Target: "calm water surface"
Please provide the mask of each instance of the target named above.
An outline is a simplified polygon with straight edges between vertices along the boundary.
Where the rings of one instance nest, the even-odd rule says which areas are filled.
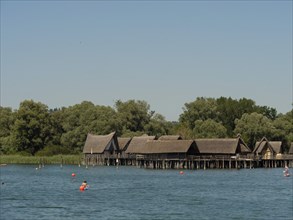
[[[131,167],[91,167],[87,168],[75,166],[47,166],[37,171],[34,166],[28,165],[10,165],[0,168],[1,176],[1,183],[0,220],[29,219],[81,219],[124,220],[174,219],[178,220],[189,219],[276,219],[284,220],[293,218],[293,177],[283,177],[282,169],[222,170],[202,170],[184,171],[184,175],[180,175],[178,170],[148,170]],[[91,188],[83,192],[79,191],[79,185],[86,179]],[[73,172],[76,176],[72,177]]]

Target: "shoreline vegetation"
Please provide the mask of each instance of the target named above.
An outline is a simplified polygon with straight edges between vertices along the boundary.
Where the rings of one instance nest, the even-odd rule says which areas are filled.
[[[255,101],[245,98],[235,99],[224,97],[215,98],[207,97],[196,97],[195,100],[184,104],[181,113],[176,121],[169,121],[161,114],[154,111],[146,101],[142,100],[115,101],[114,106],[97,105],[89,101],[85,101],[71,106],[51,109],[45,104],[31,100],[25,100],[21,102],[18,109],[0,106],[0,155],[33,155],[37,156],[66,155],[81,154],[88,133],[99,135],[105,135],[115,131],[118,137],[130,138],[146,134],[150,136],[179,135],[185,140],[208,138],[234,138],[239,135],[251,149],[255,146],[256,142],[265,136],[269,141],[282,141],[285,153],[289,151],[290,145],[293,140],[292,132],[293,126],[293,110],[283,114],[270,107],[257,105]]]
[[[13,155],[1,155],[0,158],[0,164],[43,164],[60,164],[75,165],[79,165],[83,163],[83,155],[64,155],[44,156],[31,156]]]

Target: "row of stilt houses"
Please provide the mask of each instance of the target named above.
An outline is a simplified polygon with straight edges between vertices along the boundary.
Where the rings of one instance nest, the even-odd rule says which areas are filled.
[[[268,141],[265,137],[258,141],[253,149],[249,148],[240,136],[233,138],[198,139],[192,140],[184,140],[178,135],[168,135],[159,137],[146,135],[130,138],[125,138],[117,137],[116,133],[113,132],[107,135],[100,135],[88,134],[83,150],[84,156],[84,162],[86,166],[93,165],[113,165],[117,166],[130,165],[143,168],[162,169],[211,169],[215,168],[222,169],[256,168],[261,167],[271,168],[288,166],[293,168],[293,144],[288,153],[284,154],[282,146],[282,142],[276,141]]]

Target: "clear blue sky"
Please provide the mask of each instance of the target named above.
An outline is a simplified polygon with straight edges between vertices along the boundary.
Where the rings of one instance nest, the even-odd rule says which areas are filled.
[[[259,105],[264,105],[278,109],[278,113],[285,113],[291,110],[292,97],[292,1],[207,1],[144,1],[140,2],[132,1],[61,1],[1,1],[1,106],[17,109],[21,101],[28,99],[42,102],[51,108],[74,105],[86,100],[98,105],[113,106],[116,100],[126,101],[132,99],[148,101],[152,109],[165,116],[167,120],[177,120],[186,102],[191,102],[200,96],[217,98],[221,96],[237,99],[244,97],[252,99]]]

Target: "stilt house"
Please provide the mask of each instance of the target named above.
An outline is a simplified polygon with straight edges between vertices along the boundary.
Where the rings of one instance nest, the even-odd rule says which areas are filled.
[[[136,158],[136,155],[140,153],[143,148],[148,140],[155,140],[156,136],[153,136],[144,135],[137,137],[133,137],[130,142],[130,143],[127,148],[125,152],[126,158]]]
[[[214,157],[238,157],[241,155],[246,155],[252,152],[251,151],[250,149],[240,137],[236,137],[238,138],[232,138],[212,139],[196,139],[195,142],[197,147],[199,151],[199,155],[201,156]]]
[[[268,141],[266,137],[263,137],[260,142],[256,142],[253,152],[256,156],[261,156],[263,160],[264,159],[272,159],[275,157],[279,157],[282,155],[283,151],[282,146],[282,142],[280,141]]]
[[[143,154],[146,159],[153,159],[153,160],[157,159],[161,160],[162,159],[185,159],[189,157],[187,156],[195,155],[199,153],[198,149],[197,149],[194,141],[192,140],[150,140],[148,141],[147,141],[144,147],[140,150],[139,154]]]
[[[119,147],[117,137],[115,132],[113,132],[107,135],[100,135],[88,134],[87,137],[84,147],[83,152],[85,155],[86,163],[99,164],[105,164],[105,163],[109,164],[113,159],[114,162],[118,155],[119,149]]]
[[[128,137],[126,138],[118,137],[119,151],[119,156],[117,157],[121,158],[125,158],[126,156],[125,157],[125,152],[128,147],[130,143],[132,138]]]

